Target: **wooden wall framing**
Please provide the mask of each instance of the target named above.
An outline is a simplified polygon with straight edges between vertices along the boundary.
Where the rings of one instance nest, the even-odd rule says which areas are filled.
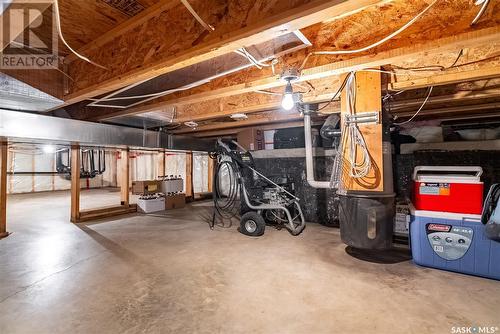
[[[0,239],[5,237],[9,235],[7,231],[7,177],[8,159],[7,155],[8,149],[8,143],[5,141],[0,141]]]

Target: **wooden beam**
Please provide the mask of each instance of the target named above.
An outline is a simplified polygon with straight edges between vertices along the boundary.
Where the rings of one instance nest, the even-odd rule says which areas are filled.
[[[500,99],[500,89],[496,88],[492,88],[492,89],[464,91],[460,91],[453,94],[431,96],[426,103],[424,110],[433,105],[438,104],[451,104],[458,103],[462,104],[467,103],[476,103],[486,99]],[[390,106],[391,112],[403,112],[409,109],[414,110],[424,103],[425,97],[414,99],[398,99],[391,103]],[[428,93],[426,89],[424,93]]]
[[[182,5],[177,6],[144,23],[134,29],[111,40],[101,47],[87,50],[86,55],[95,62],[107,68],[107,71],[79,60],[70,63],[69,72],[73,79],[70,89],[71,93],[66,96],[66,103],[71,104],[145,80],[234,51],[244,46],[250,46],[323,21],[358,11],[381,2],[380,0],[320,0],[270,1],[266,3],[265,10],[255,9],[255,1],[222,2],[217,6],[205,1],[197,1],[198,14],[207,20],[207,23],[217,27],[215,32],[209,35]],[[143,44],[144,32],[148,33],[148,42]]]
[[[208,160],[208,192],[213,192],[214,179],[215,171],[215,159],[213,159],[209,157]]]
[[[282,95],[282,91],[276,89],[272,92],[254,92],[218,98],[191,104],[183,104],[176,106],[176,118],[173,120],[178,123],[183,123],[189,121],[200,121],[229,116],[238,113],[244,113],[248,114],[253,113],[281,108]],[[333,77],[317,80],[313,80],[303,84],[294,85],[295,91],[303,91],[308,93],[303,94],[303,102],[316,103],[330,100],[338,89],[340,85],[338,78]],[[96,111],[97,112],[89,111],[88,115],[82,118],[89,121],[99,121],[112,119],[123,114],[123,110],[109,113]],[[129,111],[131,114],[140,113],[139,111]],[[337,108],[340,109],[339,103]],[[88,113],[83,111],[82,114]]]
[[[382,127],[381,121],[379,124],[358,125],[358,127],[363,137],[370,156],[371,164],[371,168],[366,176],[359,178],[352,177],[351,174],[352,169],[349,161],[349,150],[352,138],[347,131],[343,132],[342,137],[344,162],[342,168],[342,172],[341,181],[345,190],[350,191],[375,191],[380,192],[384,190],[383,156]],[[381,74],[373,72],[361,72],[356,74],[356,87],[354,88],[356,96],[355,103],[355,114],[358,115],[367,112],[378,112],[381,120],[382,118]],[[342,123],[346,123],[346,115],[348,115],[346,89],[343,93],[341,100],[342,106]],[[363,158],[361,149],[357,149],[357,154],[353,157],[356,163],[361,163]]]
[[[186,153],[186,186],[185,193],[187,198],[189,198],[193,197],[194,192],[193,187],[193,156],[192,152],[188,152],[190,153]]]
[[[130,202],[130,174],[129,169],[130,171],[129,164],[129,148],[121,150],[120,158],[121,184],[120,182],[121,196],[121,206],[128,206]]]
[[[305,67],[298,82],[324,79],[352,71],[357,71],[365,69],[404,61],[410,58],[416,58],[427,57],[431,53],[449,52],[471,47],[493,43],[500,39],[500,26],[469,31],[433,40],[427,40],[422,37],[409,40],[410,44],[401,47],[385,48],[381,50],[377,49],[369,55],[358,56],[345,60],[332,62],[317,66]],[[249,75],[236,75],[229,78],[224,77],[202,87],[198,87],[185,92],[162,98],[160,102],[156,101],[123,110],[119,110],[100,117],[109,118],[132,114],[139,114],[150,111],[174,106],[178,107],[184,105],[202,103],[208,100],[225,98],[231,96],[247,93],[251,93],[260,90],[266,90],[284,86],[284,82],[278,79],[277,75],[270,75],[265,71],[260,71],[261,74]],[[481,78],[487,75],[495,75],[493,70],[489,73],[482,73],[478,71],[470,71],[469,76],[464,75],[462,80],[472,80]],[[305,58],[305,53],[299,53],[291,56],[295,64],[300,64]],[[408,82],[403,78],[412,78],[409,74],[401,74],[405,83],[394,84],[393,88],[412,85]],[[245,81],[247,77],[258,78],[251,81]],[[449,78],[447,82],[443,80],[443,84],[451,82]],[[454,79],[459,78],[455,75]]]
[[[152,6],[147,8],[138,14],[127,20],[91,42],[78,49],[78,54],[85,54],[90,50],[102,47],[120,36],[125,34],[138,27],[150,20],[158,16],[162,13],[171,9],[179,4],[179,0],[161,0]],[[78,59],[73,53],[64,58],[66,65]]]
[[[495,66],[467,71],[453,70],[446,71],[452,73],[438,74],[434,74],[428,77],[418,78],[406,81],[396,82],[389,83],[390,88],[394,90],[412,89],[451,84],[460,82],[484,79],[498,77],[500,77],[500,66],[495,65]]]
[[[493,102],[491,103],[479,104],[454,106],[442,108],[438,108],[426,109],[422,110],[418,115],[418,117],[432,116],[436,116],[448,114],[455,114],[459,117],[467,112],[477,114],[485,113],[489,111],[498,110],[500,109],[500,102]],[[399,118],[407,118],[412,117],[415,113],[414,109],[413,111],[396,111],[392,113]]]
[[[80,223],[80,174],[81,158],[80,145],[72,145],[71,148],[71,216],[71,222],[76,223]]]
[[[136,203],[131,205],[124,205],[114,206],[96,209],[90,210],[82,210],[80,213],[80,217],[79,221],[82,222],[91,221],[95,220],[108,218],[137,212],[137,207]]]
[[[160,153],[161,157],[160,158],[160,162],[159,175],[157,176],[165,176],[166,162],[166,154],[165,150],[162,150]]]
[[[9,234],[7,231],[7,180],[8,158],[8,143],[5,141],[0,141],[0,239],[8,236]]]
[[[194,137],[205,138],[214,137],[235,136],[239,132],[247,128],[244,127],[240,128],[232,128],[224,129],[201,132],[196,132],[191,135]],[[305,126],[304,125],[303,121],[291,121],[291,122],[271,124],[263,124],[258,127],[264,131],[267,130],[275,130],[287,128],[301,127]],[[320,125],[324,122],[313,121],[312,123],[315,127],[315,125]]]
[[[264,124],[283,123],[301,120],[302,116],[297,112],[290,112],[279,111],[275,112],[265,113],[260,114],[255,117],[249,117],[247,120],[231,122],[217,123],[206,125],[201,126],[195,129],[182,129],[173,131],[174,134],[188,134],[196,132],[212,131],[230,128],[238,128],[259,125]]]

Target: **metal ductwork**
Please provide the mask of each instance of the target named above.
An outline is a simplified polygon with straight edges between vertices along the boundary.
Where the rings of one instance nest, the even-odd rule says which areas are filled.
[[[0,137],[12,141],[33,143],[48,142],[62,144],[78,144],[86,146],[119,147],[197,151],[210,151],[215,145],[214,140],[209,140],[184,136],[170,135],[164,132],[150,131],[132,128],[73,120],[27,113],[4,110],[0,110]]]

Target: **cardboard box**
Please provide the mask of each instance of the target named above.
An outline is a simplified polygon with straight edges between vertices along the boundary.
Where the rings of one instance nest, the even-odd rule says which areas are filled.
[[[185,194],[175,194],[177,195],[167,196],[165,198],[165,208],[166,210],[177,209],[185,207],[186,203],[186,198]]]
[[[246,149],[250,151],[259,150],[264,150],[264,135],[262,130],[253,128],[251,129],[243,130],[237,134],[237,141],[239,145]]]
[[[136,181],[132,182],[132,193],[135,195],[148,195],[157,193],[161,191],[161,182],[157,180],[150,180],[146,181]]]
[[[165,198],[163,197],[158,197],[160,198],[146,199],[138,199],[137,202],[137,207],[139,212],[146,213],[151,213],[163,211],[165,210]]]

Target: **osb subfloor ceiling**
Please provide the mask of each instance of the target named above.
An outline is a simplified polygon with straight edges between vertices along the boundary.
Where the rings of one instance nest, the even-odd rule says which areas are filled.
[[[279,108],[285,83],[278,76],[287,68],[301,68],[301,78],[294,85],[294,90],[302,92],[304,101],[323,105],[332,99],[341,82],[342,75],[353,70],[381,69],[385,88],[388,94],[398,94],[386,100],[392,114],[400,119],[411,116],[426,97],[429,87],[434,87],[429,99],[419,118],[424,119],[453,119],[463,117],[498,117],[497,111],[500,104],[500,2],[488,0],[484,9],[471,0],[430,0],[360,1],[348,0],[339,5],[338,1],[220,0],[159,1],[147,0],[103,0],[91,1],[59,0],[63,35],[69,44],[96,64],[90,64],[79,59],[60,42],[59,53],[66,58],[60,69],[27,75],[22,71],[12,71],[8,74],[65,101],[62,109],[73,118],[151,128],[163,126],[173,132],[210,135],[235,133],[248,126],[269,126],[280,123],[300,124],[302,116],[295,111],[285,113]],[[360,49],[385,39],[416,17],[415,22],[402,32],[372,48],[355,52],[330,55],[310,55],[319,51],[344,51]],[[341,110],[337,100],[324,110],[327,114]],[[246,114],[237,121],[229,118],[234,114]],[[480,19],[472,23],[481,11]],[[295,36],[287,42],[286,36]]]

